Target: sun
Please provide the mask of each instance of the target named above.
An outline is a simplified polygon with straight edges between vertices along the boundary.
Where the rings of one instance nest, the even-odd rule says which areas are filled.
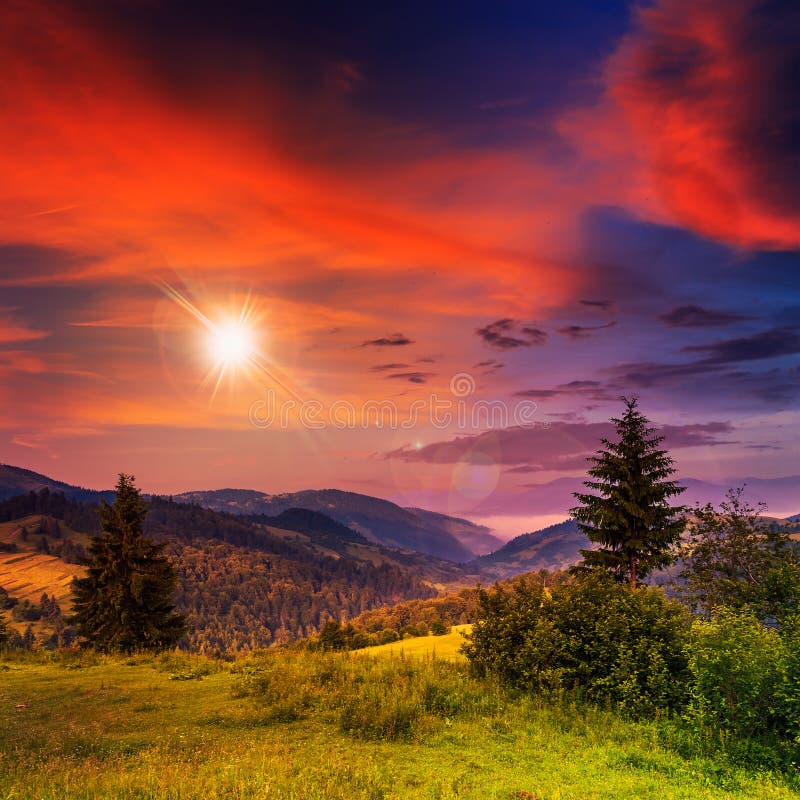
[[[225,367],[241,366],[247,363],[255,353],[254,332],[241,321],[224,323],[220,325],[213,325],[209,333],[209,348],[211,356],[218,365]]]
[[[209,304],[219,314],[205,313],[188,297],[165,281],[158,279],[157,284],[167,297],[191,316],[202,328],[210,368],[199,385],[211,392],[209,406],[212,405],[223,382],[227,381],[233,389],[234,384],[243,381],[247,384],[263,386],[264,381],[276,386],[297,402],[302,400],[290,376],[285,375],[279,367],[262,352],[261,343],[264,337],[264,330],[261,321],[264,314],[258,310],[249,291],[241,303],[229,303],[227,313],[221,309],[218,303]]]

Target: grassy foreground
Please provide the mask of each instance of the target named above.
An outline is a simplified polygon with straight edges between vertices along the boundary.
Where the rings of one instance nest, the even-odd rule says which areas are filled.
[[[665,744],[664,725],[627,722],[599,710],[552,706],[526,697],[510,698],[496,688],[471,678],[463,664],[432,660],[370,659],[318,654],[282,654],[227,664],[173,654],[156,658],[111,659],[85,655],[0,661],[0,798],[242,798],[379,800],[386,798],[491,798],[555,800],[599,798],[798,798],[784,777],[745,771],[718,759],[696,757],[685,759]]]

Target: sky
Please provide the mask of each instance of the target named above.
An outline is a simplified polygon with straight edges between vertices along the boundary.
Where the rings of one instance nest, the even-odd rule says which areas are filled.
[[[656,0],[652,2],[324,3],[8,0],[0,10],[0,363],[0,460],[92,488],[110,487],[119,471],[133,473],[146,492],[238,487],[274,492],[335,487],[470,516],[539,484],[581,474],[625,396],[633,395],[664,434],[681,476],[718,481],[799,475],[800,415],[800,7],[789,0]]]

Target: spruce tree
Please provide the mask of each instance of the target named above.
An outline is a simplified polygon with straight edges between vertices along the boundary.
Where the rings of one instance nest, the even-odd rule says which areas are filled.
[[[0,646],[4,645],[7,641],[9,637],[8,626],[4,614],[0,611]]]
[[[637,398],[623,398],[626,412],[619,418],[611,418],[616,427],[617,441],[601,439],[602,446],[590,460],[589,479],[583,483],[592,493],[574,493],[580,505],[570,510],[571,514],[590,541],[601,545],[598,549],[581,551],[583,562],[577,570],[597,569],[609,572],[618,580],[627,580],[632,589],[653,570],[666,566],[674,560],[673,550],[685,527],[684,506],[670,506],[669,499],[682,493],[685,487],[670,479],[675,471],[672,460],[666,451],[658,448],[664,437],[655,435],[655,430],[638,408]]]
[[[116,496],[113,505],[104,502],[100,510],[101,532],[91,538],[86,562],[87,575],[73,581],[73,616],[71,621],[88,646],[103,652],[116,651],[128,653],[140,650],[158,650],[173,646],[185,632],[184,618],[174,613],[172,598],[177,582],[176,571],[164,553],[166,543],[155,543],[141,533],[148,508],[135,484],[133,476],[121,474],[116,487]]]

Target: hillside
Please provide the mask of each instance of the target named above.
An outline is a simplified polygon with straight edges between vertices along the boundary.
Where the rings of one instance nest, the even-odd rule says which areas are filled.
[[[66,498],[82,501],[97,502],[102,498],[109,500],[113,499],[113,491],[100,492],[71,485],[23,468],[5,464],[0,464],[0,500],[4,500],[15,496],[33,491],[37,492],[44,488],[64,494]]]
[[[563,570],[576,563],[581,559],[580,550],[588,548],[592,545],[573,520],[568,520],[540,530],[524,534],[513,539],[495,552],[476,560],[476,566],[484,576],[500,579],[513,576],[520,573],[545,569],[552,571]]]
[[[316,512],[289,510],[269,521],[287,526],[280,527],[161,498],[152,498],[145,528],[147,535],[169,542],[169,552],[179,571],[178,607],[188,615],[189,633],[186,645],[202,652],[256,648],[310,634],[329,618],[353,617],[366,610],[407,599],[436,597],[437,587],[470,580],[464,570],[451,563],[413,553],[402,553],[367,542],[361,535]],[[0,502],[0,519],[23,502],[39,507],[41,514],[0,523],[0,545],[11,552],[0,552],[0,583],[13,599],[37,601],[43,592],[56,597],[64,613],[68,610],[69,581],[81,568],[64,560],[87,541],[84,533],[66,526],[63,516],[84,518],[92,513],[92,505],[65,502],[61,495],[44,492]],[[41,519],[48,521],[40,534]],[[22,539],[23,526],[30,532]],[[53,524],[59,520],[57,535]]]
[[[176,500],[192,503],[216,510],[243,515],[258,515],[275,516],[291,508],[301,508],[320,512],[358,532],[371,542],[389,547],[419,552],[458,563],[470,561],[476,554],[458,538],[457,532],[470,530],[470,524],[462,520],[453,521],[444,515],[428,514],[422,516],[409,509],[405,509],[389,501],[361,494],[332,489],[303,491],[276,495],[269,495],[250,490],[224,489],[212,491],[194,491],[175,496]],[[473,535],[484,532],[481,526],[474,526]]]
[[[492,534],[489,527],[477,524],[465,519],[454,517],[420,508],[411,507],[406,509],[429,525],[435,526],[447,531],[457,539],[474,554],[478,556],[488,554],[500,548],[504,544],[503,540]]]
[[[405,639],[385,644],[354,650],[353,654],[357,656],[412,658],[428,659],[437,658],[452,661],[467,661],[460,651],[465,640],[463,635],[471,632],[472,624],[453,625],[449,633],[439,636],[429,635]]]

